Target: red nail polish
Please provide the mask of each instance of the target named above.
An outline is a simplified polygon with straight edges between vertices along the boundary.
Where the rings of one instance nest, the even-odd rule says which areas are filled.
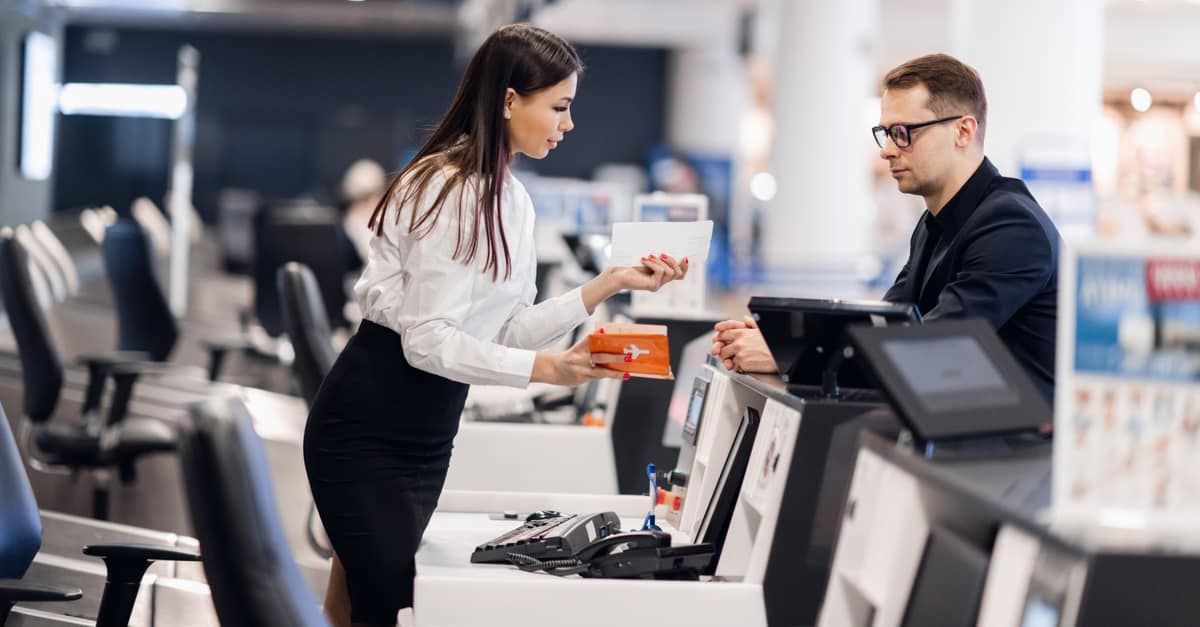
[[[605,330],[602,326],[600,329],[599,327],[598,333],[602,334],[605,333]]]
[[[688,263],[688,259],[686,256],[683,260],[683,263],[686,264]]]
[[[630,354],[628,354],[624,356],[624,361],[628,363],[633,361],[633,356]]]
[[[666,258],[669,256],[665,253],[664,253],[660,255],[662,256],[660,257]]]
[[[650,257],[648,258],[654,259],[657,257],[653,254],[652,254],[648,256]]]
[[[646,257],[642,257],[641,260],[641,261],[645,262],[647,259]]]
[[[625,380],[631,379],[630,378],[631,376],[629,372],[625,373],[624,374],[622,378]]]

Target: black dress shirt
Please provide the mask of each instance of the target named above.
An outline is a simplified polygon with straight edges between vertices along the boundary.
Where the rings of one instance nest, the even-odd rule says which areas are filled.
[[[986,157],[976,171],[936,216],[926,211],[912,234],[909,259],[884,297],[886,301],[915,303],[925,319],[954,318],[986,318],[1048,401],[1053,399],[1057,301],[1057,280],[1059,233],[1021,180],[1002,177]]]

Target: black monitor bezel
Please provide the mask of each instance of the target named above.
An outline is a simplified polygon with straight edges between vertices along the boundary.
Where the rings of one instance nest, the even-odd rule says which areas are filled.
[[[714,490],[696,529],[695,542],[712,543],[714,550],[712,562],[701,574],[710,575],[714,574],[721,555],[746,474],[761,418],[759,411],[752,407],[745,407],[739,425],[723,463]],[[714,519],[719,516],[721,520],[714,526]]]
[[[856,352],[856,358],[877,380],[881,389],[894,406],[901,421],[921,442],[942,441],[1036,431],[1052,421],[1051,409],[1022,367],[985,320],[979,319],[943,320],[919,326],[896,326],[884,327],[856,326],[849,329],[849,334]],[[898,365],[889,357],[883,347],[884,342],[892,340],[925,340],[951,337],[969,337],[977,341],[1007,384],[1014,388],[1018,396],[1017,404],[1007,406],[933,411],[927,410],[918,395],[905,380]]]
[[[769,327],[772,323],[764,319],[763,312],[801,313],[831,317],[842,317],[847,319],[842,328],[847,329],[852,325],[865,322],[871,316],[881,316],[890,323],[921,323],[920,311],[913,304],[878,301],[754,296],[750,300],[747,307],[757,320],[765,339],[776,334]],[[804,352],[787,362],[780,357],[784,354],[767,342],[779,374],[789,385],[821,387],[824,382],[819,373],[802,373],[798,371],[804,361]],[[836,346],[838,339],[822,338],[818,340],[809,340],[824,346],[831,345],[826,365],[842,347]],[[857,380],[842,381],[841,385],[848,387],[862,387],[869,375],[864,374]],[[838,370],[844,370],[848,367],[853,367],[848,359]],[[849,337],[842,337],[845,344],[849,344]],[[788,332],[789,338],[799,339]]]

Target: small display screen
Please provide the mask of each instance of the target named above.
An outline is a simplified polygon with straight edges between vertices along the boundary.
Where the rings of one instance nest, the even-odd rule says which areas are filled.
[[[1042,599],[1031,599],[1025,609],[1020,627],[1058,627],[1059,623],[1060,611],[1058,607]]]
[[[698,426],[705,400],[707,388],[707,384],[699,381],[693,389],[692,394],[688,408],[684,429],[685,433],[690,432],[694,434]]]
[[[1020,394],[1009,385],[976,339],[967,336],[922,339],[888,340],[882,342],[882,349],[898,368],[907,385],[911,388],[926,410],[935,413],[1010,406],[1020,403]]]

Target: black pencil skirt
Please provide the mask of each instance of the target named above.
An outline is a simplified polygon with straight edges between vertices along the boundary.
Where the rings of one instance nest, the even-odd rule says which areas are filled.
[[[365,319],[339,356],[313,401],[304,436],[304,459],[313,497],[329,538],[346,571],[353,623],[394,626],[398,610],[413,605],[414,558],[422,535],[437,504],[445,480],[452,447],[469,386],[411,367],[405,358],[398,333]]]

